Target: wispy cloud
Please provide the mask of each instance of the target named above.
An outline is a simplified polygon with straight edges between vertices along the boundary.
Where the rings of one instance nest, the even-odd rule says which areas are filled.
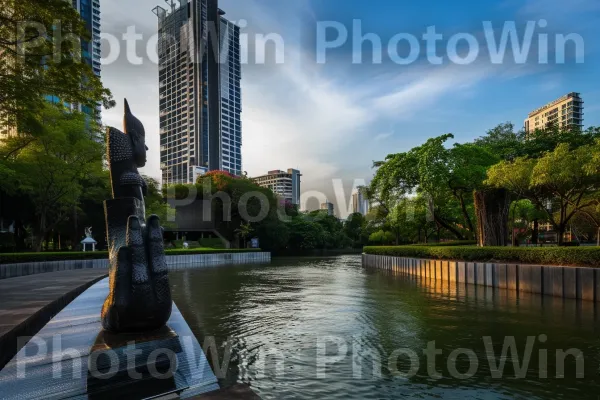
[[[386,139],[391,137],[393,134],[393,132],[385,132],[377,135],[372,139],[375,141],[382,141]]]

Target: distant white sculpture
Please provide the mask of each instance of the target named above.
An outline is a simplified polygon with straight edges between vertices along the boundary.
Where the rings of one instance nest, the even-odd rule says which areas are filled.
[[[186,242],[184,242],[183,245],[184,249],[188,249],[189,248],[189,244]]]
[[[85,234],[86,238],[80,242],[83,246],[83,251],[85,252],[90,250],[88,250],[91,246],[91,251],[95,251],[95,245],[98,243],[93,239],[92,234],[92,227],[86,227],[85,230]]]

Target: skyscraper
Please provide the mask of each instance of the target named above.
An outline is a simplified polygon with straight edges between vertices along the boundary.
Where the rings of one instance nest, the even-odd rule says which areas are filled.
[[[181,183],[192,183],[198,175],[210,170],[223,169],[223,155],[221,121],[226,115],[228,124],[226,134],[230,134],[232,125],[229,121],[231,110],[241,112],[239,94],[239,86],[233,89],[233,102],[231,95],[227,93],[227,113],[221,113],[223,98],[221,94],[223,84],[221,80],[222,69],[228,72],[228,80],[235,81],[224,64],[220,49],[222,43],[231,43],[231,33],[220,33],[224,23],[222,17],[224,12],[218,8],[218,0],[180,0],[178,4],[171,0],[169,11],[157,6],[154,11],[158,17],[159,33],[158,53],[159,57],[160,137],[162,180],[163,184]],[[227,170],[241,171],[241,156],[238,163],[231,164],[230,151],[228,147]],[[239,38],[239,30],[234,30],[234,38]],[[228,136],[229,147],[232,139]],[[225,19],[225,27],[230,26]],[[234,49],[240,49],[238,44]],[[237,73],[239,78],[239,67]]]
[[[225,18],[221,17],[220,37],[221,51],[220,85],[221,93],[221,127],[222,149],[222,169],[238,176],[242,175],[242,165],[241,152],[242,140],[241,117],[241,84],[240,41],[240,28]]]
[[[367,214],[369,210],[369,203],[360,189],[356,189],[352,195],[352,207],[353,213],[359,213],[363,215]]]
[[[82,58],[92,69],[95,75],[101,77],[101,53],[100,30],[101,26],[100,9],[100,0],[72,0],[72,5],[80,14],[85,23],[87,29],[90,33],[91,38],[90,42],[82,39]],[[84,106],[76,105],[72,105],[72,107],[89,115],[93,114],[94,110],[91,110]],[[100,120],[101,105],[98,104],[95,111],[97,112],[97,119]]]

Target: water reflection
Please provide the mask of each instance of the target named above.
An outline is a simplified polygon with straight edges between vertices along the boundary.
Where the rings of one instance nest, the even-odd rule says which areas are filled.
[[[174,299],[199,340],[214,337],[216,345],[232,344],[231,361],[221,383],[227,385],[240,381],[248,383],[264,398],[394,398],[405,396],[424,398],[596,398],[600,384],[597,377],[600,354],[598,335],[599,324],[594,304],[503,290],[426,280],[378,270],[364,270],[356,256],[321,259],[279,259],[269,266],[228,267],[202,270],[181,271],[171,275]],[[500,355],[505,337],[513,337],[521,357],[525,354],[528,337],[534,341],[524,379],[514,379],[516,372],[509,358],[502,379],[493,378],[487,356],[490,350]],[[585,375],[583,379],[575,379],[575,356],[565,359],[565,378],[556,378],[556,349],[566,349],[579,348],[584,355]],[[461,348],[471,350],[478,364],[472,377],[460,380],[473,364],[466,352],[448,364],[451,352]],[[442,354],[434,357],[436,364],[434,369],[423,352],[431,341]],[[407,373],[415,363],[410,360],[410,352],[416,354],[417,371],[408,378],[399,376],[396,372]],[[319,343],[324,344],[325,355],[342,359],[317,357]],[[218,348],[218,366],[222,366],[224,347]],[[486,349],[483,337],[490,337],[493,347]],[[393,354],[397,355],[397,362],[388,362]],[[548,380],[539,378],[547,371]]]

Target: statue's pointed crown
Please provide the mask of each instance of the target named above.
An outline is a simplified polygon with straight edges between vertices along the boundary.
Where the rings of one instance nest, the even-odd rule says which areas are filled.
[[[124,130],[125,134],[136,135],[141,138],[145,137],[145,130],[143,125],[140,120],[135,117],[131,112],[127,99],[124,99]]]

